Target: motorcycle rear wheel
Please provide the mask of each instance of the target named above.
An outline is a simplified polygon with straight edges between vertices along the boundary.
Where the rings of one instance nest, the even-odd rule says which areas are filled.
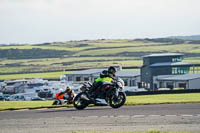
[[[118,108],[122,106],[123,106],[126,101],[126,94],[123,92],[119,92],[119,94],[117,98],[114,97],[116,96],[111,96],[109,100],[109,105],[113,108]]]
[[[60,100],[58,99],[54,101],[52,105],[61,105],[62,104]]]
[[[82,110],[88,106],[88,101],[84,99],[81,98],[81,95],[85,94],[83,93],[79,93],[74,99],[73,103],[74,107],[78,110]]]

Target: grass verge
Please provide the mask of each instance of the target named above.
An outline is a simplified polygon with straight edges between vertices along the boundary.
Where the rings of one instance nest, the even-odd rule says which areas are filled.
[[[47,108],[51,108],[66,107],[72,107],[72,105],[52,105],[53,101],[0,101],[0,111],[7,110],[12,110],[27,109],[32,109]]]
[[[184,103],[200,103],[200,93],[186,93],[184,94],[169,94],[151,95],[133,96],[127,96],[127,99],[125,105],[138,105],[157,104],[165,104]],[[74,105],[52,105],[53,101],[0,101],[0,111],[6,110],[10,110],[27,109],[31,109],[48,108],[67,107],[71,107]]]
[[[200,93],[186,93],[182,94],[165,94],[153,95],[149,95],[133,96],[129,96],[128,95],[127,100],[125,104],[128,105],[137,105],[154,104],[165,104],[172,103],[170,104],[177,103],[200,103]]]
[[[129,132],[122,132],[118,131],[116,132],[112,132],[98,131],[85,131],[71,132],[74,133],[193,133],[191,132],[165,132],[157,130],[148,130],[150,131],[141,132],[137,132],[133,131]]]

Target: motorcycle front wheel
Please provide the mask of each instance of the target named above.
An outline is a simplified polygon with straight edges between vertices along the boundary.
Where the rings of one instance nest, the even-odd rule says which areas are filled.
[[[122,106],[123,106],[126,101],[126,94],[123,92],[119,92],[119,93],[118,97],[115,97],[114,95],[110,97],[109,101],[109,105],[113,108],[118,108]]]
[[[80,97],[85,94],[83,93],[79,93],[74,99],[73,104],[76,109],[81,110],[82,110],[88,106],[88,101]]]

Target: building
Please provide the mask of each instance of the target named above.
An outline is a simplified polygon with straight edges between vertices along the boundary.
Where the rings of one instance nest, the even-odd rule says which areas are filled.
[[[97,76],[98,75],[104,70],[106,69],[87,69],[89,70],[85,70],[77,71],[65,74],[67,82],[68,81],[76,82],[83,81],[91,81],[93,82]]]
[[[181,78],[183,74],[186,77],[187,77],[185,74],[189,74],[191,71],[194,64],[182,62],[183,58],[183,54],[175,53],[164,53],[162,54],[154,54],[148,55],[143,57],[143,65],[141,68],[141,79],[142,85],[146,88],[150,90],[154,90],[161,87],[165,87],[174,88],[176,83],[168,82],[166,84],[163,82],[167,80],[166,77],[172,81],[176,76],[176,79]],[[184,88],[187,88],[185,83],[183,84],[180,83],[179,86],[184,86]],[[193,77],[192,76],[192,75],[188,75],[188,77]],[[187,78],[185,78],[186,81]]]
[[[68,73],[64,76],[66,76],[66,80],[70,82],[70,81],[74,82],[85,81],[89,81],[94,82],[96,78],[98,78],[100,74],[103,70],[106,70],[106,68],[104,69],[93,69],[78,71],[70,73]],[[123,79],[125,83],[125,86],[137,86],[141,79],[140,78],[140,71],[133,71],[117,69],[118,71],[116,72],[116,76],[117,76]]]
[[[194,73],[196,74],[192,74],[176,75],[167,75],[155,76],[154,79],[154,84],[157,84],[158,88],[168,88],[172,89],[175,88],[192,89],[200,89],[199,82],[200,84],[200,73]]]
[[[141,67],[140,72],[138,71],[126,71],[119,69],[118,70],[116,74],[116,75],[120,77],[124,80],[125,84],[125,86],[129,87],[133,87],[134,86],[140,88],[144,88],[150,91],[153,91],[158,89],[159,88],[168,88],[172,89],[174,88],[195,89],[200,89],[198,85],[199,82],[200,84],[200,74],[195,74],[196,72],[200,72],[199,65],[198,64],[194,64],[183,62],[183,54],[177,53],[163,53],[159,54],[153,54],[145,56],[143,56],[143,64]],[[97,78],[98,78],[100,73],[106,69],[89,69],[91,70],[86,70],[74,72],[67,74],[66,75],[68,81],[92,81],[92,82]]]

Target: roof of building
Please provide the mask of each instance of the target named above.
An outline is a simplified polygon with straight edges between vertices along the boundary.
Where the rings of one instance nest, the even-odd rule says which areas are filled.
[[[92,74],[99,73],[103,71],[103,70],[107,70],[105,69],[90,69],[86,70],[83,70],[69,73],[66,73],[71,75],[72,74],[76,75],[89,74],[87,75]]]
[[[158,67],[171,66],[193,66],[193,64],[184,62],[165,62],[161,63],[155,63],[149,66],[152,67]]]
[[[143,58],[148,57],[154,57],[167,56],[183,56],[183,54],[177,53],[159,53],[157,54],[152,54],[144,56],[143,57]]]
[[[120,77],[129,77],[140,76],[140,71],[134,70],[125,70],[121,71],[117,71],[116,75]]]
[[[165,75],[157,76],[157,80],[168,80],[166,81],[176,80],[180,81],[181,80],[182,81],[195,79],[200,78],[200,73],[195,73],[197,74],[191,74],[177,75]]]

